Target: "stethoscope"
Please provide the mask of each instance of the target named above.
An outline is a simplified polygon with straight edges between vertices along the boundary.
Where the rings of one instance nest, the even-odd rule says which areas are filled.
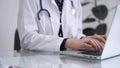
[[[46,12],[50,20],[50,23],[52,24],[51,19],[52,21],[50,12],[46,9],[43,8],[42,0],[39,0],[40,8],[40,9],[37,14],[37,17],[39,21],[41,20],[40,15],[42,12]],[[70,0],[72,12],[72,15],[75,15],[75,6],[73,2],[73,0]],[[60,30],[59,31],[58,35],[61,37],[63,37],[63,35],[62,30]],[[61,28],[59,29],[63,29],[62,28],[61,26],[63,25],[60,25]],[[53,32],[53,27],[52,30]],[[52,26],[52,25],[51,25],[51,26]]]

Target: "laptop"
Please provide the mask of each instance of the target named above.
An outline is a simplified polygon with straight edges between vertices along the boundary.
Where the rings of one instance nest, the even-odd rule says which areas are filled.
[[[89,51],[86,53],[84,53],[80,51],[75,51],[71,50],[63,51],[59,52],[62,54],[76,56],[87,58],[93,59],[97,59],[101,60],[111,58],[117,56],[119,56],[120,54],[120,4],[117,8],[116,12],[114,16],[113,23],[112,21],[111,27],[109,31],[109,35],[108,33],[107,38],[105,45],[104,43],[104,48],[102,52],[99,52]]]

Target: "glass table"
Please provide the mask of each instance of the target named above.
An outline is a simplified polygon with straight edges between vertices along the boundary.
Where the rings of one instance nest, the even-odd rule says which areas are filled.
[[[101,61],[99,60],[95,60],[89,59],[78,57],[66,55],[60,55],[59,53],[47,52],[31,51],[24,50],[20,52],[19,56],[15,57],[10,57],[0,58],[0,68],[120,68],[120,56],[119,56],[105,60]]]

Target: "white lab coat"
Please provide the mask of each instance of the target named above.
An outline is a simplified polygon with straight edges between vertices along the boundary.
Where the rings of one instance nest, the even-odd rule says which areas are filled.
[[[75,10],[75,14],[73,16],[72,12],[72,8],[70,0],[65,0],[64,2],[62,16],[62,28],[64,37],[62,38],[58,37],[58,33],[60,25],[60,17],[58,8],[54,0],[42,0],[43,8],[47,9],[50,12],[52,20],[51,21],[52,26],[53,30],[53,32],[49,34],[49,30],[46,32],[44,32],[44,28],[48,29],[52,27],[44,25],[47,23],[47,24],[51,23],[47,20],[49,20],[49,17],[45,15],[41,16],[41,20],[39,21],[37,18],[37,14],[40,9],[40,7],[39,0],[21,0],[20,7],[18,18],[18,28],[19,34],[21,45],[22,48],[25,49],[32,50],[49,51],[60,51],[60,46],[64,38],[73,38],[80,39],[81,36],[83,36],[82,31],[82,13],[80,0],[73,0]],[[39,26],[38,24],[39,22]]]

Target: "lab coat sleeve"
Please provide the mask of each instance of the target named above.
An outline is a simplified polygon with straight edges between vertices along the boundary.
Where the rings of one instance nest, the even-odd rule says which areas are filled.
[[[19,0],[21,1],[20,4],[20,9],[18,17],[18,28],[19,34],[21,45],[22,48],[25,49],[32,50],[47,51],[60,51],[60,46],[63,40],[63,38],[53,36],[47,35],[42,34],[38,33],[38,29],[36,19],[36,15],[38,10],[37,1],[39,0]]]
[[[82,19],[82,10],[81,1],[80,0],[76,0],[78,1],[77,4],[77,10],[76,8],[77,12],[78,16],[77,14],[78,18],[77,17],[78,28],[78,39],[83,38],[81,37],[85,37],[85,35],[83,33],[83,28],[82,24],[83,26]]]

